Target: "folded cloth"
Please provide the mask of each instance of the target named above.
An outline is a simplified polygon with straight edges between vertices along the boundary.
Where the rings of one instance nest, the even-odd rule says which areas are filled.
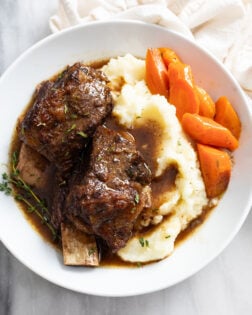
[[[49,23],[52,31],[57,32],[65,28],[80,24],[84,24],[99,20],[122,19],[128,19],[139,20],[160,25],[169,29],[177,32],[189,38],[194,38],[196,42],[214,54],[229,69],[245,91],[252,99],[252,29],[250,20],[252,15],[252,0],[147,0],[60,0],[58,11],[55,15],[51,17]]]

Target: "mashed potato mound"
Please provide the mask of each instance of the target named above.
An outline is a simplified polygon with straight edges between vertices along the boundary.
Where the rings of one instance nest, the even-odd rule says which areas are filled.
[[[176,190],[168,192],[164,202],[159,208],[151,224],[157,224],[154,228],[144,234],[131,238],[125,247],[119,250],[118,254],[124,261],[139,262],[148,262],[163,259],[172,253],[176,238],[181,231],[185,229],[192,220],[201,214],[203,207],[207,205],[208,201],[198,162],[196,153],[184,133],[176,116],[176,111],[174,106],[168,103],[165,97],[151,94],[145,82],[145,61],[137,58],[129,54],[122,57],[112,59],[102,69],[109,78],[115,105],[113,111],[113,115],[118,119],[119,123],[129,128],[137,127],[150,121],[155,121],[160,127],[162,131],[161,142],[157,160],[157,168],[155,176],[159,176],[171,165],[176,165],[178,170],[175,182]]]

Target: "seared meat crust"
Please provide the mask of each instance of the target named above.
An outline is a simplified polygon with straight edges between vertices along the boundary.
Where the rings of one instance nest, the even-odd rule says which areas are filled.
[[[62,173],[70,170],[73,165],[73,159],[85,146],[89,138],[112,110],[112,97],[108,86],[106,77],[102,72],[81,64],[82,63],[76,63],[61,73],[58,78],[42,82],[36,91],[32,105],[21,123],[19,135],[22,141],[46,157],[49,161],[53,162]]]
[[[134,138],[120,134],[101,125],[94,134],[91,157],[87,171],[80,177],[75,180],[69,190],[70,192],[66,200],[66,207],[65,212],[70,220],[77,218],[83,222],[89,232],[97,235],[106,241],[108,246],[115,252],[124,246],[131,236],[134,223],[140,213],[149,201],[145,187],[150,183],[151,177],[151,173],[140,154],[136,149]]]

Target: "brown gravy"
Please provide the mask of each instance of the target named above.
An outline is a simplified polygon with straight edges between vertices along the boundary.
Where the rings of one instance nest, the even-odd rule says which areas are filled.
[[[154,174],[157,167],[155,159],[159,150],[159,145],[161,142],[162,133],[159,127],[154,121],[150,121],[146,124],[129,130],[119,125],[113,117],[109,117],[105,123],[106,126],[119,132],[123,132],[128,131],[135,137],[137,148],[142,154],[151,170]],[[175,165],[166,170],[160,177],[154,179],[151,184],[153,208],[158,208],[162,202],[162,197],[163,193],[173,189],[177,173],[177,169]],[[19,201],[17,201],[26,218],[33,227],[43,238],[45,240],[51,244],[57,249],[61,250],[61,245],[59,241],[52,240],[52,235],[44,223],[43,225],[40,219],[33,213],[29,213],[25,204]],[[185,231],[181,232],[177,239],[175,244],[178,245],[193,233],[206,219],[211,212],[211,208],[206,208],[200,216],[191,222],[187,229]],[[132,267],[141,266],[141,264],[131,263],[122,261],[119,257],[108,252],[105,252],[101,262],[101,266],[124,267]],[[10,159],[14,151],[19,152],[21,143],[20,142],[17,131],[15,131],[12,142],[10,152]],[[99,68],[107,62],[101,61],[92,64],[95,68]],[[20,120],[32,104],[32,99],[30,103],[20,116]],[[54,175],[53,169],[51,173],[52,179]],[[58,77],[57,73],[52,79]],[[50,178],[49,180],[48,187],[50,186]],[[44,192],[45,195],[50,192]]]
[[[60,249],[61,245],[57,240],[53,240],[52,235],[52,234],[46,225],[41,222],[41,221],[35,213],[32,213],[28,211],[27,206],[24,202],[20,201],[17,200],[17,202],[27,220],[32,226],[43,238],[46,241],[53,245],[55,248]],[[10,161],[14,152],[19,152],[21,146],[21,142],[18,137],[18,134],[15,130],[12,140],[10,154],[9,159]],[[49,180],[47,185],[48,189],[43,192],[42,191],[43,198],[47,196],[51,190],[49,188],[53,185],[50,185],[52,181]],[[13,187],[16,193],[20,193],[21,192],[17,187]],[[51,173],[51,179],[54,175],[53,169]]]

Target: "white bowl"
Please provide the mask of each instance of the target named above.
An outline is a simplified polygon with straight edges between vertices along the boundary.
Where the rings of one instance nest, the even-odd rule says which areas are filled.
[[[93,269],[68,267],[63,265],[61,255],[50,245],[44,241],[36,231],[29,224],[13,199],[0,193],[0,236],[3,243],[13,255],[29,268],[44,278],[56,284],[79,292],[105,296],[127,296],[151,292],[171,286],[189,277],[207,264],[221,252],[233,238],[240,228],[250,209],[252,202],[252,124],[251,111],[239,86],[225,68],[209,54],[192,42],[175,33],[171,32],[159,27],[138,22],[105,22],[76,27],[51,36],[41,41],[24,53],[5,73],[0,80],[0,147],[0,163],[7,163],[10,141],[17,118],[29,101],[36,85],[41,81],[50,77],[64,67],[77,61],[93,61],[129,53],[144,58],[147,47],[169,46],[177,52],[184,62],[189,63],[192,67],[197,83],[206,89],[214,99],[222,95],[227,95],[238,113],[242,122],[242,132],[240,140],[240,146],[234,154],[234,165],[231,179],[228,189],[217,207],[199,230],[181,245],[176,248],[172,256],[160,262],[148,265],[142,268],[116,268],[102,267]]]

